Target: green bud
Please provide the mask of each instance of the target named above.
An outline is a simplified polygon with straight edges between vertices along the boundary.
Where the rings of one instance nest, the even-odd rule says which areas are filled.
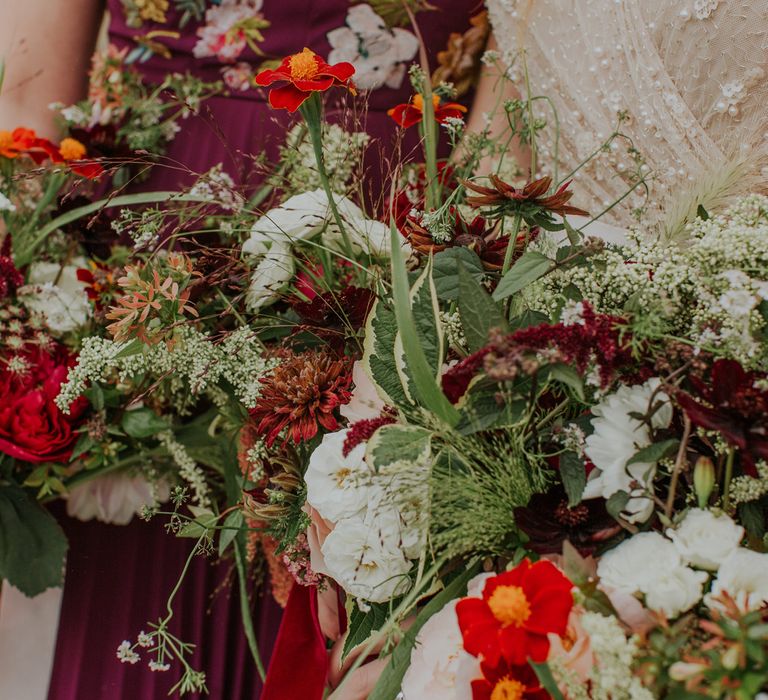
[[[715,484],[715,472],[714,465],[711,459],[707,457],[702,456],[697,459],[694,469],[693,476],[694,489],[700,509],[706,508],[711,494]]]

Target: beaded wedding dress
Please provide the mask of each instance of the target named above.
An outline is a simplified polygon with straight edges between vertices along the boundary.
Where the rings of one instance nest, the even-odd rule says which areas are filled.
[[[510,77],[522,95],[545,96],[551,100],[535,100],[535,114],[548,120],[539,140],[538,166],[540,173],[556,171],[561,178],[571,172],[617,130],[622,134],[576,175],[574,203],[598,215],[628,192],[641,174],[643,182],[600,220],[619,227],[631,227],[642,214],[643,228],[651,227],[670,239],[681,235],[686,221],[694,217],[699,206],[716,212],[738,195],[766,190],[768,167],[768,0],[486,0],[495,34]]]

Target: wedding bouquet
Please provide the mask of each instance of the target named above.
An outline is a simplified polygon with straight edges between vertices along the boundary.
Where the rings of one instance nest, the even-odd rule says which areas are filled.
[[[3,490],[41,518],[28,489],[98,508],[80,489],[114,489],[114,480],[129,480],[140,495],[125,510],[155,517],[170,496],[172,530],[197,541],[194,552],[232,553],[242,583],[259,547],[269,562],[275,596],[290,608],[331,597],[341,621],[331,674],[343,686],[374,653],[386,660],[371,700],[569,698],[752,698],[768,686],[768,562],[766,528],[768,493],[768,199],[755,194],[715,217],[701,208],[681,240],[660,242],[640,222],[622,245],[611,245],[568,222],[589,213],[572,204],[571,182],[552,173],[527,182],[505,147],[516,137],[536,155],[536,133],[542,126],[527,100],[506,101],[507,134],[468,133],[449,85],[432,82],[421,67],[412,68],[413,98],[389,112],[401,129],[421,129],[423,163],[393,163],[385,205],[377,208],[356,187],[367,138],[324,121],[323,95],[332,89],[355,96],[351,65],[330,65],[308,48],[256,76],[274,108],[301,114],[265,187],[241,193],[218,167],[183,192],[110,197],[63,213],[53,211],[55,194],[22,206],[19,192],[8,192],[4,216],[32,222],[2,255],[4,375],[20,407],[0,411]],[[168,632],[170,615],[119,648],[118,658],[134,664],[146,653],[155,671],[182,664],[181,692],[202,690],[206,679],[185,660],[190,647]],[[329,673],[319,624],[296,633],[311,637],[323,667],[305,664],[304,696],[321,698]],[[110,213],[113,236],[106,248],[95,252],[81,238]],[[68,159],[63,141],[53,163],[118,168],[84,161],[85,147]],[[21,534],[9,536],[0,575],[10,576]],[[54,584],[63,549],[29,593]],[[37,157],[39,144],[5,149],[0,132],[0,152]],[[642,169],[625,174],[628,192],[643,189]],[[453,147],[449,160],[436,158],[440,139]],[[247,615],[245,621],[256,663],[260,662]],[[27,182],[8,170],[2,183]],[[50,169],[45,177],[72,177]]]

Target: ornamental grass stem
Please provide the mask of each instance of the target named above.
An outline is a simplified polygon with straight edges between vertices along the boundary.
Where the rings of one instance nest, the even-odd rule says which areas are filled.
[[[728,453],[725,468],[723,488],[723,510],[727,512],[730,507],[730,489],[733,473],[735,454],[735,449],[731,448]]]
[[[502,279],[506,275],[511,265],[512,257],[522,222],[522,212],[516,212],[512,231],[510,234],[510,238],[505,253],[501,274]]]

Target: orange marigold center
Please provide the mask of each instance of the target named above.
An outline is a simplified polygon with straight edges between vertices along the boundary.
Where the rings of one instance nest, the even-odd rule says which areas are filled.
[[[505,626],[511,625],[520,626],[527,621],[531,613],[530,605],[525,593],[521,587],[512,585],[513,586],[500,586],[495,589],[488,601],[488,605],[494,617]]]
[[[423,112],[424,105],[423,94],[418,93],[413,96],[412,100],[412,104],[418,111]],[[434,93],[433,92],[432,97],[433,109],[438,109],[440,102],[440,96]]]
[[[318,72],[318,64],[316,55],[310,48],[304,48],[302,52],[296,54],[290,57],[289,63],[291,76],[294,80],[309,80],[315,78]]]
[[[509,677],[505,677],[497,682],[490,696],[490,700],[522,700],[526,688],[522,683]]]
[[[59,147],[60,154],[65,161],[75,160],[79,160],[84,158],[86,154],[86,147],[76,139],[68,137],[62,140]]]

